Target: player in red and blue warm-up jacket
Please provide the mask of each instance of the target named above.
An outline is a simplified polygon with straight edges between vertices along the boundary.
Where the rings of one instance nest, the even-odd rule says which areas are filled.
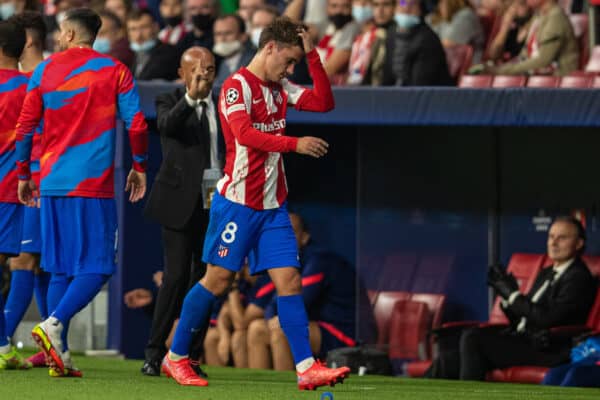
[[[16,256],[20,252],[23,217],[23,207],[20,203],[17,196],[17,189],[18,181],[17,177],[15,141],[16,136],[15,129],[21,106],[25,98],[28,78],[18,71],[18,61],[22,53],[25,43],[25,30],[21,26],[8,21],[1,21],[0,26],[0,193],[0,271],[8,256]],[[4,299],[0,295],[0,369],[20,369],[32,367],[9,345],[5,315]]]
[[[140,108],[136,85],[129,70],[118,61],[91,49],[101,23],[100,17],[92,10],[81,8],[68,11],[60,26],[59,45],[63,51],[53,55],[38,65],[32,76],[17,127],[17,151],[19,182],[19,199],[26,204],[34,204],[30,166],[32,140],[36,129],[43,117],[40,175],[42,246],[45,270],[52,274],[47,298],[56,300],[56,305],[47,305],[53,311],[50,317],[33,329],[32,335],[51,362],[51,376],[82,376],[73,366],[66,341],[66,334],[70,319],[91,301],[115,270],[115,254],[117,227],[116,208],[114,197],[114,163],[117,117],[123,119],[128,130],[133,157],[133,167],[127,179],[126,190],[130,191],[129,201],[136,202],[144,196],[146,188],[147,126]]]

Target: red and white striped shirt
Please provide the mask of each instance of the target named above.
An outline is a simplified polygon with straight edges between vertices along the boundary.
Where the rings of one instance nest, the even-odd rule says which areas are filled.
[[[183,22],[178,25],[174,27],[166,26],[159,32],[158,37],[161,42],[173,45],[177,45],[179,42],[185,35],[193,30],[193,24]]]
[[[296,151],[298,138],[285,136],[286,117],[287,104],[294,105],[297,110],[323,112],[330,111],[335,105],[329,81],[320,61],[315,49],[306,55],[310,72],[314,83],[314,89],[302,87],[283,79],[279,82],[264,82],[244,67],[224,81],[220,94],[219,113],[226,146],[226,159],[223,178],[217,184],[218,192],[229,200],[256,210],[272,209],[280,207],[286,199],[288,192],[281,153]]]

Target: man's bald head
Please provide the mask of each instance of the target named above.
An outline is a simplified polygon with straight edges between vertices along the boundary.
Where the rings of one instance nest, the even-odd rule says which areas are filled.
[[[183,80],[188,88],[193,76],[198,76],[209,83],[211,87],[215,79],[216,66],[214,56],[208,49],[199,46],[195,46],[188,49],[182,54],[180,62],[179,75]]]

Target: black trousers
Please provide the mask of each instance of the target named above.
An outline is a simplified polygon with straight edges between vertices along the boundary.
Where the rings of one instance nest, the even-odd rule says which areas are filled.
[[[201,279],[206,271],[206,266],[201,260],[205,234],[208,222],[208,211],[202,208],[202,204],[200,201],[193,215],[182,230],[175,230],[162,226],[162,237],[164,256],[164,270],[163,281],[157,295],[149,341],[145,350],[145,360],[161,360],[166,353],[165,342],[172,328],[173,322],[179,317],[185,296],[191,287]],[[197,333],[194,337],[190,351],[190,357],[195,360],[203,353],[203,343],[206,330]]]
[[[460,380],[485,380],[486,373],[491,370],[523,365],[551,367],[569,361],[568,348],[554,347],[542,350],[536,348],[527,334],[518,334],[513,331],[479,328],[466,330],[462,335],[460,341]]]

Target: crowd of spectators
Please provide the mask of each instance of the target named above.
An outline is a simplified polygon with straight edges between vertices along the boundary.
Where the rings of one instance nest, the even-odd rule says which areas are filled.
[[[138,80],[177,80],[177,60],[184,51],[193,46],[207,47],[214,53],[217,63],[217,86],[231,73],[247,63],[255,53],[261,30],[280,14],[303,21],[308,27],[332,83],[336,85],[413,86],[421,85],[442,86],[455,84],[457,76],[449,59],[456,47],[469,46],[472,52],[472,66],[469,73],[513,75],[540,74],[567,75],[579,67],[581,48],[569,18],[569,12],[555,0],[435,0],[134,0],[47,0],[43,5],[31,0],[3,0],[0,4],[0,18],[5,19],[24,10],[38,10],[44,14],[48,30],[47,54],[54,51],[59,21],[68,9],[85,6],[97,10],[102,18],[102,27],[94,46],[97,51],[111,55],[129,66]],[[310,83],[306,65],[299,63],[291,79],[303,84]]]

